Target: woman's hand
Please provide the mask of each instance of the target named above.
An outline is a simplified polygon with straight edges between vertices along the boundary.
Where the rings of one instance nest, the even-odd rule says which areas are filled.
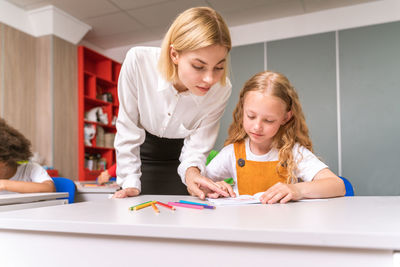
[[[123,198],[136,196],[140,194],[140,191],[136,188],[126,188],[115,192],[112,198]]]
[[[236,197],[236,195],[234,191],[233,190],[232,186],[224,181],[218,181],[220,182],[216,182],[217,186],[221,189],[228,193],[230,197]],[[213,192],[208,192],[206,195],[210,198],[218,198],[221,196],[217,193]]]
[[[229,193],[225,191],[218,185],[210,179],[206,177],[201,175],[199,169],[196,167],[191,167],[187,169],[185,179],[188,191],[192,196],[196,196],[203,200],[204,200],[206,196],[212,196],[213,193],[226,197],[228,197]]]
[[[267,190],[260,198],[260,201],[264,204],[285,203],[286,203],[292,200],[297,200],[302,199],[302,196],[300,191],[296,185],[297,184],[286,184],[279,182],[278,182]]]

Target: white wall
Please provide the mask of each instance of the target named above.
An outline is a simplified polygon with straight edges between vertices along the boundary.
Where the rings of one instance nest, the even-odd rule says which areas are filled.
[[[33,36],[35,37],[39,37],[47,35],[54,35],[73,44],[77,44],[91,28],[91,27],[65,12],[51,5],[28,11],[26,11],[4,0],[0,0],[0,22],[8,25],[18,30]]]
[[[400,21],[400,0],[382,0],[379,1],[333,9],[296,16],[261,22],[233,27],[230,28],[233,46],[238,46],[263,42],[283,39],[340,30],[389,22]],[[103,53],[114,60],[121,62],[124,60],[126,53],[130,47],[138,45],[153,46],[160,46],[161,40],[150,41],[150,42],[134,44],[127,46],[104,50]]]
[[[396,21],[400,20],[400,0],[382,0],[366,3],[333,9],[296,16],[261,22],[250,24],[230,27],[233,46],[238,46],[307,35],[352,28],[377,24]],[[78,43],[90,29],[91,27],[53,6],[48,6],[27,12],[11,4],[4,0],[0,0],[0,22],[4,23],[19,30],[37,37],[49,34],[53,34],[61,38],[74,44]],[[81,43],[121,63],[130,47],[139,45],[152,46],[159,46],[162,40],[155,40],[144,43],[138,43],[120,47],[104,50],[87,42]]]

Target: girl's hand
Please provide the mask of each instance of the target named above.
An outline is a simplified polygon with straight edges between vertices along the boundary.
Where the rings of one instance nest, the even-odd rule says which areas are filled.
[[[236,195],[234,191],[233,190],[232,186],[224,181],[218,181],[220,182],[216,182],[216,183],[220,188],[221,189],[228,193],[230,197],[236,197]],[[210,192],[206,195],[210,198],[218,198],[222,195],[220,195],[214,192]]]
[[[136,188],[126,188],[115,192],[112,198],[123,198],[136,196],[140,194],[140,191]]]
[[[298,200],[302,198],[301,192],[300,191],[295,184],[286,184],[279,182],[278,182],[267,190],[260,198],[260,201],[264,204],[285,203],[286,203],[292,200]]]
[[[201,175],[199,169],[195,167],[191,167],[186,171],[186,175],[185,179],[187,187],[188,192],[193,196],[196,196],[203,200],[204,200],[206,196],[208,196],[213,193],[216,193],[225,197],[228,197],[229,195],[227,192],[222,189],[214,182],[210,179],[206,177]]]

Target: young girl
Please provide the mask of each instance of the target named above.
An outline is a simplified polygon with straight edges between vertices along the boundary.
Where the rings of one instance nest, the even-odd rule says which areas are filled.
[[[30,148],[31,144],[21,133],[7,124],[4,119],[0,119],[0,194],[14,192],[23,193],[46,192],[54,192],[55,188],[52,180],[45,170],[39,165],[35,163],[27,162],[32,155]]]
[[[305,198],[321,198],[341,196],[345,195],[345,186],[341,179],[335,175],[331,170],[312,153],[312,143],[308,134],[308,130],[297,93],[286,77],[278,73],[266,71],[257,74],[247,81],[241,91],[239,101],[233,113],[234,120],[229,129],[229,133],[224,149],[208,164],[205,175],[214,180],[221,180],[232,176],[235,182],[234,189],[224,182],[218,182],[221,187],[232,195],[239,194],[253,194],[266,191],[260,198],[262,203],[285,203],[291,200],[299,200]],[[210,197],[219,197],[214,192]]]
[[[115,193],[114,197],[127,197],[141,194],[187,194],[187,190],[192,194],[204,199],[203,188],[227,196],[226,192],[222,190],[211,180],[203,176],[206,156],[213,147],[217,137],[219,122],[231,92],[231,85],[226,75],[227,56],[231,48],[231,41],[228,28],[221,16],[213,9],[206,7],[198,7],[189,9],[180,14],[172,24],[163,41],[161,49],[152,47],[134,47],[127,54],[119,76],[118,91],[120,107],[116,125],[117,131],[115,142],[117,169],[117,182],[124,189]]]

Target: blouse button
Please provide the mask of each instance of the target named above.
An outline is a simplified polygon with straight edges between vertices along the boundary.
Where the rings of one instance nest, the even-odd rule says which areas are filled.
[[[171,116],[171,113],[168,112],[168,116]]]
[[[241,158],[238,159],[238,164],[240,167],[244,167],[245,165],[245,160]]]

